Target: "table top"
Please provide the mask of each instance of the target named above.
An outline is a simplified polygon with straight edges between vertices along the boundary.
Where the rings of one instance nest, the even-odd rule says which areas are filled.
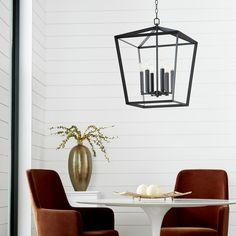
[[[112,199],[107,199],[87,200],[77,201],[77,203],[84,204],[92,204],[108,206],[115,206],[136,207],[155,206],[166,207],[195,207],[208,206],[227,205],[236,204],[236,199],[229,200],[215,199],[190,199],[184,198],[180,199],[180,198],[172,200],[170,199],[144,199],[138,200],[140,199],[124,198],[126,199],[118,198],[110,198]]]

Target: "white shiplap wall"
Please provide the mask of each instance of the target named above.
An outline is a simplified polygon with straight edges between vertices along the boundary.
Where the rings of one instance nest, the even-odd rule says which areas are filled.
[[[45,5],[44,0],[33,0],[33,25],[32,23],[33,31],[33,50],[32,54],[33,58],[32,79],[32,97],[33,101],[32,108],[32,163],[33,167],[38,168],[42,167],[41,160],[43,155],[44,147],[44,138],[45,116],[46,88],[46,74],[45,51],[45,44],[46,40],[45,33],[45,19],[46,21],[45,12]]]
[[[0,131],[1,129],[0,136],[0,236],[8,236],[9,213],[8,215],[9,207],[9,191],[10,151],[10,130],[11,122],[10,124],[11,116],[10,118],[11,90],[11,38],[12,16],[12,5],[10,0],[1,0],[0,3]]]
[[[236,4],[234,0],[222,1],[191,1],[185,0],[160,2],[160,17],[163,26],[178,29],[191,36],[199,42],[199,46],[190,107],[186,108],[154,109],[146,110],[125,106],[113,38],[114,35],[145,27],[151,26],[154,18],[154,1],[129,0],[112,1],[106,0],[97,1],[67,0],[47,0],[44,21],[42,7],[36,13],[41,16],[37,20],[37,42],[41,39],[40,56],[46,47],[46,64],[41,57],[35,56],[34,72],[39,76],[35,90],[40,94],[40,98],[34,108],[36,118],[42,121],[45,113],[46,135],[43,139],[40,131],[35,134],[35,148],[40,160],[42,152],[40,148],[44,146],[43,161],[41,166],[59,171],[66,189],[72,190],[67,171],[67,156],[70,148],[73,144],[68,145],[67,149],[60,151],[54,150],[61,138],[50,135],[48,130],[50,126],[59,124],[70,125],[74,123],[83,128],[92,123],[99,125],[115,125],[115,128],[106,131],[111,135],[118,135],[119,139],[106,146],[111,158],[111,163],[106,163],[100,153],[93,161],[94,165],[93,174],[89,189],[101,191],[105,197],[113,197],[112,191],[134,190],[138,184],[143,183],[149,184],[153,182],[159,183],[166,191],[172,190],[177,172],[185,168],[223,168],[229,173],[230,197],[236,197],[236,145],[235,141],[236,133],[236,112],[235,95],[236,83],[234,79],[234,72],[236,64],[236,59],[234,50],[236,42],[235,24],[236,20]],[[116,223],[121,236],[150,234],[149,224],[145,215],[138,209],[117,208],[116,213]],[[236,208],[231,208],[230,236],[236,233]],[[46,110],[40,109],[44,106],[46,96]],[[42,127],[38,120],[35,127]],[[44,139],[44,144],[37,146]],[[45,83],[45,70],[47,79]],[[46,39],[46,44],[41,43]],[[47,91],[45,96],[45,86]]]
[[[33,19],[32,30],[33,34],[32,37],[33,40],[32,45],[33,50],[32,53],[32,168],[42,168],[43,166],[42,161],[44,153],[44,147],[45,125],[45,116],[46,94],[46,63],[45,59],[46,53],[45,43],[46,43],[45,27],[46,23],[45,22],[46,18],[45,13],[45,0],[33,0],[32,5]],[[34,218],[32,214],[32,235],[36,235],[35,230]]]

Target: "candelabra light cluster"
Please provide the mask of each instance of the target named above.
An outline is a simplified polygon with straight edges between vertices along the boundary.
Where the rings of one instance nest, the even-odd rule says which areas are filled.
[[[123,88],[126,104],[142,108],[169,107],[187,106],[189,105],[197,48],[198,43],[195,40],[178,30],[159,26],[160,21],[157,15],[157,0],[156,1],[156,17],[154,20],[154,26],[118,35],[115,36],[115,41],[119,65]]]
[[[158,97],[163,95],[167,96],[174,93],[175,75],[175,74],[174,70],[170,70],[170,72],[166,72],[165,68],[161,68],[160,71],[160,82],[154,79],[159,77],[154,75],[155,74],[152,68],[151,70],[147,65],[146,67],[141,64],[140,65],[140,94],[143,95],[150,95]],[[155,90],[155,88],[159,88],[158,84],[160,84],[160,88],[159,90]]]

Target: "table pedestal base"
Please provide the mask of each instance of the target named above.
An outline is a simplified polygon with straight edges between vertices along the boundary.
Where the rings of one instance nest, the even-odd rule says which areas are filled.
[[[151,223],[152,231],[152,236],[160,236],[160,233],[162,221],[164,217],[167,212],[171,207],[165,206],[167,207],[160,206],[162,207],[154,206],[143,206],[142,208],[144,211],[148,216]]]

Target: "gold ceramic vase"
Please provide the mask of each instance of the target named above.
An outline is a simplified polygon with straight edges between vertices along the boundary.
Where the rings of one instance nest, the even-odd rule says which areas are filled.
[[[92,158],[90,150],[85,146],[81,144],[78,144],[78,145],[72,148],[70,152],[69,157],[68,164],[69,174],[73,187],[75,191],[86,191],[87,188],[90,181],[92,170]]]

